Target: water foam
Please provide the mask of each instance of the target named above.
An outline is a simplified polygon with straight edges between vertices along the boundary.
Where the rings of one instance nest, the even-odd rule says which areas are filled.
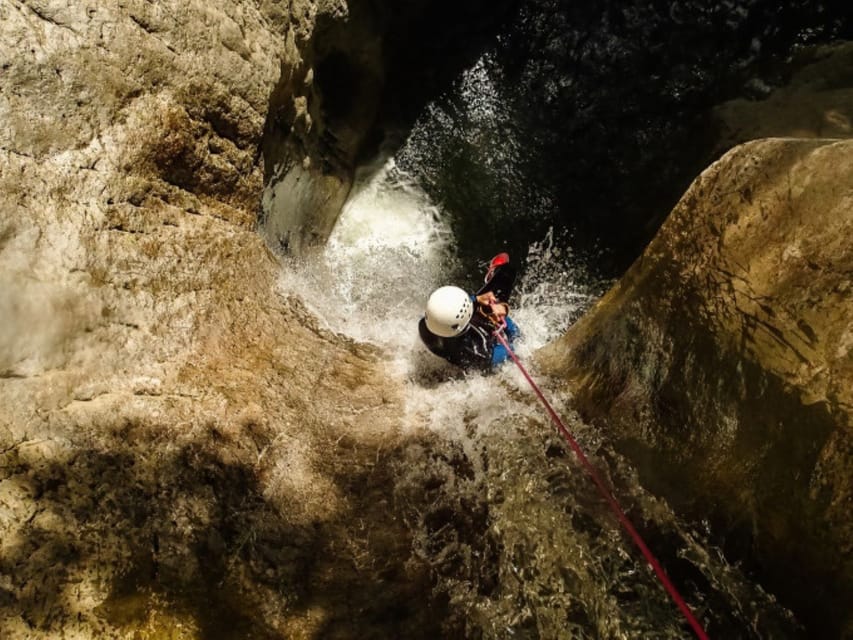
[[[326,246],[298,260],[288,260],[281,284],[285,293],[299,295],[329,329],[361,341],[379,345],[393,355],[411,349],[413,333],[427,292],[439,283],[454,260],[450,230],[439,211],[397,168],[392,158],[375,167],[364,170],[358,177],[352,193]]]
[[[400,423],[405,431],[426,430],[437,438],[421,451],[415,438],[395,477],[395,497],[412,520],[415,552],[435,570],[438,582],[457,610],[489,639],[529,633],[535,623],[543,637],[642,637],[683,638],[682,622],[662,589],[621,537],[615,521],[555,435],[519,372],[509,363],[493,376],[451,374],[419,342],[416,328],[429,292],[462,271],[448,217],[392,158],[361,174],[327,246],[298,261],[290,261],[282,275],[283,292],[299,296],[328,329],[383,348],[390,373],[403,380],[405,407]],[[731,610],[729,591],[740,589],[734,600],[745,602],[743,620],[777,613],[771,598],[738,577],[722,558],[718,562],[689,534],[685,534],[668,507],[642,490],[632,468],[606,444],[606,437],[568,412],[566,398],[546,389],[546,393],[598,468],[619,479],[620,492],[629,496],[631,509],[638,513],[669,555],[693,560],[694,569],[715,585],[706,610]],[[512,301],[512,314],[524,334],[515,351],[525,362],[537,349],[561,334],[596,298],[609,283],[592,280],[565,240],[550,232],[512,260],[523,267]],[[435,122],[454,118],[434,108],[430,126],[417,125],[402,152],[412,162],[428,161],[417,179],[429,181],[432,171],[445,171],[447,165],[421,153],[435,130]],[[464,80],[465,98],[481,96],[466,115],[469,121],[493,118],[497,103],[490,101],[489,68],[480,64]],[[552,206],[530,180],[526,184],[548,208]],[[471,513],[489,514],[481,521],[465,518]],[[484,248],[485,261],[501,247]],[[508,180],[508,165],[500,168],[501,182]]]
[[[391,158],[361,172],[326,247],[298,261],[290,261],[282,275],[283,292],[298,295],[329,330],[381,347],[386,356],[389,372],[403,380],[406,387],[406,415],[403,422],[415,429],[425,427],[466,446],[506,420],[507,414],[528,415],[536,411],[528,402],[510,400],[511,390],[529,392],[519,372],[509,363],[492,378],[471,374],[462,377],[448,369],[447,363],[427,351],[418,338],[417,327],[428,294],[436,287],[453,281],[453,275],[461,271],[449,222],[446,215]],[[512,314],[522,329],[523,337],[515,346],[523,359],[557,336],[594,300],[595,293],[584,271],[568,250],[558,248],[552,233],[530,247],[527,256],[512,256],[516,264],[526,263],[513,296]]]
[[[398,168],[393,158],[361,176],[345,206],[326,247],[298,261],[290,261],[283,275],[282,285],[285,292],[299,294],[331,330],[396,351],[410,348],[416,325],[429,292],[448,281],[459,268],[449,222],[438,207]],[[598,291],[569,251],[555,247],[553,235],[549,233],[542,241],[531,245],[514,297],[513,315],[522,326],[528,351],[540,347],[561,333],[594,299]],[[521,256],[513,256],[514,263],[519,264]]]

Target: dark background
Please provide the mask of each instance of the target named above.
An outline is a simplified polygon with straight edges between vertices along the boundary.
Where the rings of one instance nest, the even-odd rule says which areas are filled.
[[[709,117],[709,108],[735,97],[760,99],[785,81],[796,66],[797,53],[813,45],[853,38],[850,6],[841,2],[787,2],[782,6],[770,1],[740,0],[712,5],[698,1],[565,2],[556,0],[525,0],[513,3],[497,3],[480,29],[473,29],[462,14],[455,28],[429,32],[438,23],[421,17],[404,39],[400,37],[391,59],[388,95],[397,97],[386,104],[384,140],[400,144],[398,125],[417,121],[418,140],[401,149],[397,160],[452,217],[460,252],[469,269],[502,249],[523,258],[531,242],[539,241],[552,226],[558,238],[604,277],[617,277],[639,255],[691,181],[718,155],[717,138]],[[492,118],[470,108],[484,94],[466,87],[463,77],[448,78],[446,72],[476,61],[484,51],[492,95]],[[418,51],[417,61],[399,52]],[[426,95],[438,96],[424,109]]]

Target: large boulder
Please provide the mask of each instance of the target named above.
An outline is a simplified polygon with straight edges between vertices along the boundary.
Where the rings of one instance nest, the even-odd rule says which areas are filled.
[[[610,292],[562,338],[539,354],[542,369],[566,381],[585,417],[603,422],[623,450],[635,457],[644,483],[668,497],[684,513],[709,525],[732,562],[741,562],[806,621],[809,627],[835,635],[852,624],[848,606],[853,596],[853,333],[853,250],[853,141],[766,139],[738,146],[709,168],[692,184],[648,248]]]

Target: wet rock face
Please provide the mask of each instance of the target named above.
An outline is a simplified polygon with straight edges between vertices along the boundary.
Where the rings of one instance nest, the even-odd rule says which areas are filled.
[[[513,3],[509,0],[475,0],[462,7],[448,0],[417,0],[401,3],[379,3],[363,0],[329,2],[310,29],[294,31],[294,42],[299,49],[298,63],[285,69],[271,98],[263,148],[266,169],[261,228],[271,247],[297,256],[309,248],[325,244],[351,188],[356,166],[374,157],[383,148],[393,150],[401,133],[414,121],[424,103],[473,58],[478,48]]]
[[[848,244],[853,228],[849,186],[853,178],[853,142],[769,139],[738,146],[702,174],[688,190],[650,246],[619,283],[568,334],[541,355],[545,369],[574,381],[578,402],[587,416],[605,421],[623,449],[637,459],[644,481],[691,515],[716,529],[725,553],[749,567],[815,631],[835,638],[850,620],[843,603],[850,600],[853,581],[851,499],[853,451],[853,363],[850,327],[853,264]],[[802,584],[816,585],[804,592]]]
[[[763,100],[737,99],[723,103],[713,110],[712,119],[718,132],[715,154],[721,153],[742,142],[766,137],[827,138],[853,138],[853,43],[844,43],[839,45],[819,47],[802,51],[795,59],[797,70],[786,84],[769,93]]]
[[[300,47],[322,16],[333,16],[339,5],[321,2],[208,3],[131,1],[120,3],[0,3],[0,401],[0,637],[13,638],[166,636],[175,637],[398,637],[436,636],[442,610],[430,609],[422,570],[407,561],[408,538],[387,508],[391,493],[377,450],[394,451],[398,390],[379,370],[377,354],[321,330],[299,302],[276,294],[280,264],[253,230],[263,179],[260,145],[270,95],[281,75],[299,66]]]
[[[710,109],[737,96],[748,110],[750,101],[766,98],[772,87],[784,85],[793,65],[782,63],[804,46],[853,38],[850,12],[840,3],[789,2],[783,6],[750,0],[712,4],[698,0],[680,0],[666,4],[637,0],[616,2],[544,0],[520,0],[473,79],[479,84],[470,92],[470,77],[434,102],[441,115],[430,123],[430,129],[411,162],[400,164],[418,178],[434,202],[440,203],[453,221],[458,245],[473,266],[484,243],[522,255],[553,228],[557,237],[564,231],[573,250],[592,254],[594,267],[608,277],[618,278],[641,253],[676,202],[699,173],[731,146],[731,132],[722,133],[729,144],[720,145]],[[773,130],[755,117],[738,130],[740,143]],[[836,136],[825,126],[822,137]]]

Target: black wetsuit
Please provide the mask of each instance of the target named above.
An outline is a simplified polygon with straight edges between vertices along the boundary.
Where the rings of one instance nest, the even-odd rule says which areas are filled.
[[[491,279],[472,296],[474,310],[468,329],[460,335],[448,338],[438,336],[428,331],[424,317],[419,322],[419,334],[426,347],[433,353],[462,368],[473,368],[489,371],[493,366],[493,356],[497,342],[494,332],[495,327],[481,311],[482,307],[476,300],[476,296],[491,291],[500,302],[507,302],[512,291],[516,276],[515,267],[508,263],[496,267]],[[512,330],[514,335],[515,327],[513,323]]]

